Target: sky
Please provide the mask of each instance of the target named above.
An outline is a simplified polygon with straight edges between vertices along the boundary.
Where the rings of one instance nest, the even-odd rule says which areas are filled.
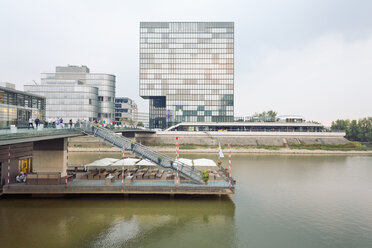
[[[44,0],[0,0],[0,82],[16,83],[17,89],[23,90],[23,84],[33,84],[33,80],[40,83],[40,72],[54,72],[55,66],[72,65],[87,65],[92,72],[116,74],[116,96],[128,96],[137,102],[140,112],[148,112],[148,101],[139,97],[139,22],[144,21],[235,21],[235,116],[249,116],[261,111],[274,110],[280,115],[294,114],[303,116],[308,120],[318,121],[326,125],[337,119],[355,119],[372,116],[372,1],[368,0],[261,0],[257,1],[213,0],[184,1],[170,0],[143,1],[105,0],[66,0],[62,1]]]

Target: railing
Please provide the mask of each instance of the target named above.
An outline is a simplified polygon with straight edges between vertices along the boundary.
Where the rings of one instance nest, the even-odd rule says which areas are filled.
[[[147,159],[156,164],[164,168],[169,168],[175,170],[177,169],[177,162],[172,158],[168,156],[150,149],[147,147],[140,144],[136,144],[132,143],[130,139],[117,135],[113,132],[109,130],[102,127],[96,127],[89,122],[85,122],[80,126],[84,133],[96,136],[105,140],[106,141],[119,148],[131,151],[140,156]],[[178,162],[178,169],[181,175],[197,183],[201,184],[203,183],[201,171],[198,170],[182,162]]]

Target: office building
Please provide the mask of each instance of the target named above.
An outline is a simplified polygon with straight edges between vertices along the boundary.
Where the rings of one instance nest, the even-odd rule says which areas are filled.
[[[34,119],[39,118],[41,122],[45,120],[45,97],[40,96],[20,91],[15,89],[15,85],[8,83],[0,83],[0,128],[9,128],[12,124],[20,128],[28,126],[28,121],[30,117]]]
[[[136,125],[138,121],[138,111],[137,104],[131,99],[127,97],[116,97],[115,100],[115,121],[118,125],[125,124],[122,122],[123,118],[127,121],[132,120],[134,125]]]
[[[142,123],[143,124],[145,128],[149,128],[149,113],[143,112],[138,112],[138,123]]]
[[[41,85],[24,85],[25,91],[45,96],[47,101],[46,116],[48,118],[62,117],[65,121],[71,119],[75,122],[78,120],[103,120],[110,124],[115,118],[114,112],[115,86],[115,76],[110,74],[96,73],[90,73],[88,66],[69,66],[56,66],[56,73],[41,73]]]
[[[140,96],[149,100],[149,120],[150,128],[165,128],[181,122],[224,122],[233,121],[234,111],[234,22],[140,22]]]

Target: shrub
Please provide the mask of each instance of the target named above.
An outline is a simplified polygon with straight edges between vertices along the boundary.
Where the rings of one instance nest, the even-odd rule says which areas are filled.
[[[204,170],[202,173],[202,177],[203,181],[207,184],[207,183],[209,179],[209,174],[207,170]]]

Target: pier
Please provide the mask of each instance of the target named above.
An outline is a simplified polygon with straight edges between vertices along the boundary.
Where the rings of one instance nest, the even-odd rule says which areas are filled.
[[[105,128],[96,126],[86,121],[80,127],[71,129],[37,131],[3,135],[0,139],[0,157],[2,194],[9,194],[56,195],[77,194],[163,194],[174,195],[178,194],[217,195],[224,195],[235,194],[235,183],[228,171],[222,167],[206,171],[209,176],[209,180],[203,180],[203,174],[201,170],[179,160],[153,150],[148,147],[138,144],[123,136]],[[156,168],[148,169],[133,168],[124,170],[124,164],[115,168],[83,171],[72,168],[68,163],[68,149],[67,138],[82,135],[94,136],[105,142],[122,149],[123,157],[125,152],[144,161],[155,164]],[[16,182],[15,178],[21,171],[25,170],[27,182]]]

